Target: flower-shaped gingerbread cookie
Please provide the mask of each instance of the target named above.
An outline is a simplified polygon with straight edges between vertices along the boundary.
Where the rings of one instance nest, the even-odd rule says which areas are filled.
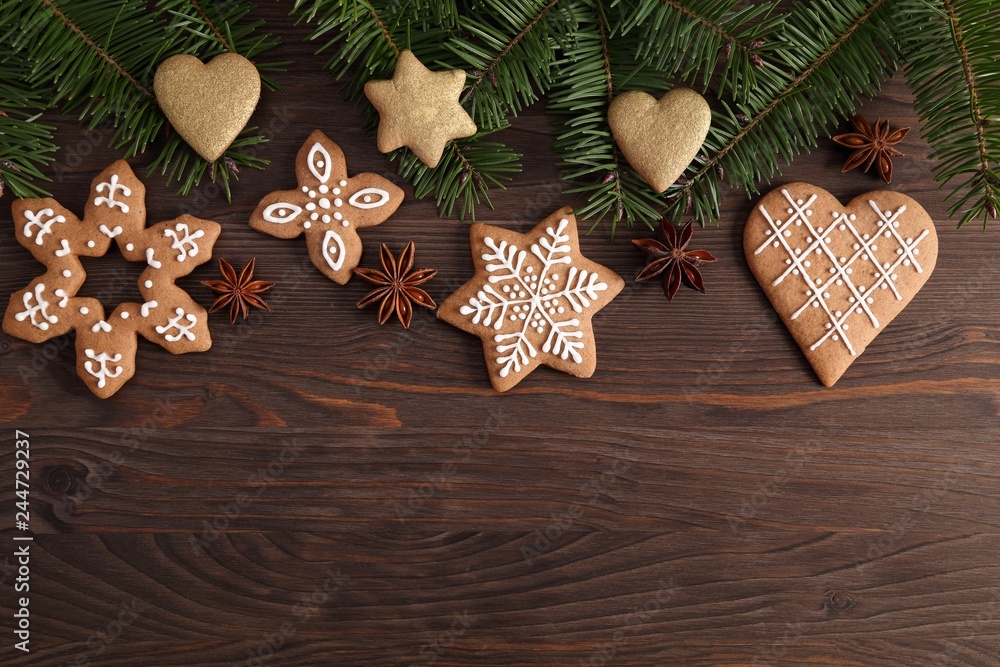
[[[4,332],[36,344],[76,330],[77,373],[97,397],[109,398],[134,375],[137,333],[175,354],[210,349],[211,343],[206,311],[174,282],[208,260],[221,228],[217,223],[186,215],[146,228],[145,189],[126,162],[118,160],[93,180],[82,221],[52,198],[17,200],[11,205],[18,240],[47,270],[24,289],[13,294],[3,321]],[[121,303],[108,317],[97,299],[75,296],[87,278],[79,257],[101,257],[107,252],[113,238],[126,260],[147,264],[138,281],[143,303]]]
[[[362,254],[362,244],[356,229],[380,224],[396,211],[403,198],[402,190],[383,177],[372,173],[363,173],[348,178],[344,154],[340,147],[320,131],[314,131],[300,149],[296,161],[296,175],[300,189],[273,192],[262,199],[251,217],[250,224],[252,228],[279,238],[292,239],[305,232],[310,256],[315,266],[332,280],[340,284],[347,283]]]

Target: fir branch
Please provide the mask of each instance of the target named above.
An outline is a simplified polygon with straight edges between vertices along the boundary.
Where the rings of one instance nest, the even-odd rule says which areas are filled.
[[[842,0],[835,9],[821,0],[810,0],[795,5],[787,17],[781,47],[774,52],[779,66],[775,71],[788,73],[771,81],[760,79],[765,84],[742,104],[722,103],[722,110],[713,114],[713,122],[706,145],[711,157],[696,159],[680,181],[666,191],[671,203],[667,214],[676,222],[690,209],[701,222],[719,218],[719,192],[715,179],[724,180],[755,195],[758,183],[780,173],[779,158],[788,164],[797,153],[815,145],[817,135],[853,113],[857,100],[874,96],[885,77],[895,68],[897,55],[890,35],[886,0]]]
[[[757,77],[769,74],[767,66],[781,31],[783,17],[776,14],[777,0],[749,3],[737,0],[614,0],[622,12],[621,29],[622,34],[639,28],[645,38],[639,42],[637,55],[681,81],[693,84],[700,80],[702,89],[706,89],[717,72],[719,96],[729,94],[739,99],[758,86]]]
[[[995,124],[1000,117],[1000,48],[995,36],[995,27],[1000,19],[1000,8],[994,3],[981,0],[968,0],[960,4],[950,0],[899,0],[894,7],[896,24],[906,60],[906,73],[914,92],[916,108],[923,122],[925,136],[933,148],[931,156],[939,161],[934,170],[935,178],[943,186],[960,179],[945,199],[955,200],[948,211],[952,216],[962,213],[958,227],[981,217],[985,229],[1000,207],[1000,177],[996,165],[1000,164],[1000,135]]]
[[[459,66],[471,71],[472,79],[463,94],[462,101],[471,103],[470,113],[479,126],[487,129],[495,127],[538,99],[549,86],[557,41],[565,31],[567,23],[556,9],[559,0],[482,0],[468,13],[459,18],[461,32],[449,41],[448,47],[460,61]]]
[[[392,77],[399,51],[409,49],[426,65],[435,64],[442,68],[459,68],[465,64],[450,45],[457,36],[459,23],[464,20],[453,5],[444,2],[443,10],[455,12],[436,26],[427,25],[428,13],[422,2],[400,3],[395,0],[297,0],[293,12],[308,21],[316,21],[310,40],[323,40],[319,52],[335,51],[325,65],[333,77],[341,78],[352,72],[348,87],[348,97],[362,101],[366,114],[365,128],[373,132],[378,122],[378,114],[362,95],[364,83],[370,79],[387,79]],[[398,173],[413,184],[417,198],[434,195],[440,215],[451,215],[461,199],[460,216],[475,219],[475,207],[482,203],[492,206],[488,194],[490,186],[500,186],[510,180],[510,174],[520,171],[519,155],[497,142],[481,141],[482,137],[509,126],[504,116],[498,116],[490,123],[484,124],[475,136],[449,143],[437,168],[429,169],[405,148],[390,154],[390,159],[397,162]],[[483,52],[489,63],[498,57],[507,41],[503,39],[500,46],[486,47]],[[524,14],[503,10],[515,22]],[[517,34],[528,24],[525,20],[512,34]],[[536,5],[540,0],[522,0]],[[507,7],[503,2],[495,7]]]
[[[4,0],[0,17],[0,34],[29,66],[23,82],[34,89],[52,89],[53,104],[61,104],[66,112],[76,111],[90,129],[107,122],[116,127],[110,143],[116,148],[124,148],[125,158],[144,152],[165,127],[167,121],[157,105],[151,84],[155,68],[170,55],[189,52],[204,60],[231,49],[251,59],[276,46],[278,41],[257,32],[262,22],[245,20],[253,5],[245,0],[203,5],[191,0],[161,0],[152,12],[144,0]],[[259,168],[267,162],[240,150],[267,140],[262,135],[235,142],[217,163],[209,165],[177,138],[170,137],[152,165],[181,183],[181,192],[188,192],[207,172],[215,182],[217,175],[228,198],[232,195],[229,186],[230,164]],[[263,72],[279,71],[283,63],[257,64]],[[265,74],[261,74],[266,86],[277,87]]]
[[[262,85],[271,90],[280,90],[280,86],[268,75],[284,71],[289,62],[260,61],[259,56],[279,46],[280,40],[268,34],[258,33],[265,23],[261,20],[246,20],[253,8],[253,4],[245,0],[232,0],[216,3],[199,2],[195,0],[158,0],[157,11],[167,17],[167,31],[180,31],[184,35],[173,51],[180,53],[190,53],[205,61],[224,52],[238,53],[254,63],[261,75]]]
[[[578,194],[588,202],[578,213],[579,218],[594,220],[591,230],[610,215],[612,237],[622,221],[629,226],[638,220],[650,226],[661,217],[664,199],[652,191],[641,179],[634,175],[617,148],[607,123],[607,109],[614,95],[628,88],[661,93],[667,86],[660,77],[660,71],[635,57],[637,43],[641,38],[637,31],[612,39],[613,28],[600,0],[574,0],[569,6],[575,20],[574,41],[564,46],[563,58],[559,60],[548,97],[548,111],[565,117],[564,129],[555,135],[555,148],[560,157],[564,180],[571,185],[566,194]]]
[[[471,137],[450,142],[437,167],[432,169],[424,165],[409,149],[401,149],[392,153],[390,159],[398,162],[397,172],[413,184],[416,198],[423,198],[434,194],[440,216],[451,216],[460,199],[461,205],[459,212],[460,219],[470,218],[475,221],[475,207],[483,203],[493,208],[489,196],[490,185],[503,188],[513,173],[521,172],[520,156],[500,143],[480,140],[494,131],[481,131]]]
[[[147,33],[158,36],[164,26],[140,0],[86,2],[82,0],[63,0],[57,4],[50,0],[38,0],[31,2],[7,2],[0,20],[12,47],[23,56],[30,66],[25,83],[36,88],[52,86],[54,104],[61,104],[66,112],[77,111],[91,129],[109,118],[118,125],[112,141],[116,147],[127,145],[126,158],[144,150],[163,125],[162,115],[156,105],[150,84],[152,71],[164,49],[170,46],[170,39],[136,40],[134,35]],[[130,123],[119,123],[128,114]]]
[[[23,84],[27,74],[24,62],[4,46],[0,44],[0,197],[9,189],[15,197],[42,197],[50,194],[34,181],[51,181],[41,170],[52,161],[56,148],[52,139],[54,128],[37,121],[47,104],[44,90],[37,90]]]

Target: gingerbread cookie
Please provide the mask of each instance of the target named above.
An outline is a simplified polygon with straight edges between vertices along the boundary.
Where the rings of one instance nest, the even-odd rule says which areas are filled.
[[[711,110],[706,100],[699,93],[687,88],[675,88],[658,99],[642,91],[629,91],[621,94],[612,101],[608,111],[608,121],[616,142],[629,163],[656,192],[664,192],[681,176],[701,149],[711,124]]]
[[[793,183],[763,196],[747,221],[744,233],[744,248],[751,270],[825,386],[832,386],[879,333],[904,309],[932,274],[936,262],[938,246],[933,220],[915,200],[893,191],[874,191],[858,196],[845,206],[827,191],[805,183]]]
[[[474,135],[477,130],[477,125],[461,105],[460,97],[467,78],[463,69],[434,72],[426,68],[410,50],[404,50],[399,55],[393,78],[389,80],[369,80],[364,87],[366,96],[379,113],[380,119],[377,136],[378,149],[385,154],[406,145],[427,167],[433,168],[438,165],[448,141]]]
[[[581,256],[575,218],[568,207],[555,212],[526,235],[483,224],[472,225],[470,236],[476,275],[442,303],[438,311],[439,318],[482,339],[491,382],[499,392],[512,388],[540,364],[580,377],[590,377],[596,369],[596,350],[591,318],[623,289],[625,283],[616,273]]]
[[[145,189],[126,162],[116,161],[93,180],[82,221],[52,198],[16,200],[11,206],[18,240],[46,269],[45,274],[31,282],[26,289],[13,293],[3,323],[4,332],[36,344],[76,330],[77,372],[93,393],[104,399],[114,394],[134,373],[138,334],[176,354],[210,349],[211,344],[206,311],[174,283],[211,257],[212,248],[222,228],[216,223],[186,215],[146,228]],[[87,278],[79,257],[100,257],[107,252],[113,239],[127,260],[147,264],[138,281],[144,303],[122,303],[107,317],[99,300],[75,296]]]
[[[182,54],[172,56],[159,65],[154,78],[154,91],[159,105],[175,131],[206,161],[213,162],[221,157],[247,124],[260,98],[261,80],[255,64],[237,53],[223,53],[205,64],[192,55]]]
[[[309,254],[315,266],[332,280],[340,284],[347,283],[359,262],[363,248],[356,229],[380,224],[395,212],[403,198],[403,191],[385,178],[372,173],[362,173],[348,178],[345,157],[340,147],[319,130],[313,132],[298,152],[296,163],[297,190],[278,191],[270,193],[260,201],[250,220],[251,228],[279,238],[292,239],[305,232]]]

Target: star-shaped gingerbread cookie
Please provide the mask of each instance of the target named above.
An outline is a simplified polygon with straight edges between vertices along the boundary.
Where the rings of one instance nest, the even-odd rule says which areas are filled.
[[[212,344],[206,312],[175,282],[209,259],[221,229],[219,224],[187,215],[146,227],[145,187],[125,161],[116,161],[93,180],[82,220],[54,199],[20,199],[11,204],[17,239],[47,270],[12,296],[3,321],[3,330],[10,335],[37,344],[74,331],[78,374],[97,397],[108,398],[118,391],[136,372],[137,334],[175,354],[208,350]],[[137,282],[143,302],[119,303],[109,315],[99,300],[77,295],[87,279],[80,257],[102,257],[114,242],[126,260],[146,265]]]
[[[363,248],[356,229],[380,224],[395,212],[403,198],[403,191],[385,178],[373,173],[362,173],[348,178],[345,157],[340,147],[319,130],[313,132],[299,150],[296,162],[296,173],[299,189],[271,192],[260,201],[250,220],[251,228],[279,238],[292,239],[305,232],[310,256],[315,266],[332,280],[340,284],[347,284],[359,262]]]
[[[425,67],[410,50],[406,50],[400,53],[392,80],[370,80],[365,85],[365,94],[380,114],[377,138],[378,149],[385,154],[406,145],[427,167],[437,167],[448,141],[473,135],[477,130],[475,123],[458,101],[466,80],[466,73],[462,70],[450,70],[442,72],[433,72]]]
[[[569,208],[564,208],[551,215],[526,235],[479,223],[471,227],[470,238],[476,272],[474,277],[448,298],[438,309],[439,318],[482,339],[489,373],[493,385],[499,392],[512,388],[540,364],[580,377],[590,377],[596,369],[596,350],[591,318],[623,289],[624,281],[609,269],[583,257],[580,252],[576,221]]]

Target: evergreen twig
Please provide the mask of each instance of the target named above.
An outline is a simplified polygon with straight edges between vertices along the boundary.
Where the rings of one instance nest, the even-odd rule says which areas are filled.
[[[809,0],[795,4],[786,21],[781,48],[774,51],[776,71],[784,73],[773,80],[758,78],[761,88],[744,103],[721,102],[722,110],[714,113],[706,147],[710,157],[697,159],[677,183],[666,191],[671,203],[667,215],[677,222],[689,211],[702,222],[717,220],[720,214],[718,180],[724,180],[752,195],[758,193],[758,185],[780,172],[780,162],[789,163],[795,155],[815,145],[817,136],[854,112],[858,100],[875,96],[886,76],[895,69],[898,56],[889,29],[888,0],[841,0],[834,9],[825,0]]]
[[[1000,205],[1000,134],[997,124],[1000,119],[1000,67],[995,26],[1000,22],[1000,6],[988,0],[899,0],[894,7],[895,20],[906,59],[906,73],[914,91],[916,108],[922,118],[924,135],[933,148],[931,157],[936,158],[935,177],[943,186],[955,180],[959,181],[947,198],[954,199],[949,211],[951,215],[961,215],[959,227],[975,219],[982,219],[984,230],[991,219],[996,219]]]

